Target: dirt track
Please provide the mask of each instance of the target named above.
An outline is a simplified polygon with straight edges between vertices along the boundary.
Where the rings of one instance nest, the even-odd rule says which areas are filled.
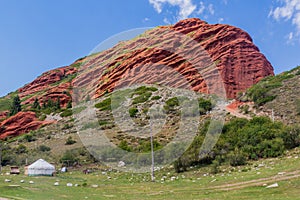
[[[298,178],[300,177],[300,170],[295,170],[297,171],[289,172],[288,172],[282,175],[277,175],[270,177],[257,179],[243,182],[229,184],[218,186],[211,187],[208,189],[226,190],[232,190],[241,189],[246,187],[255,186],[262,186],[265,184],[269,184],[277,181],[281,181],[293,179]]]

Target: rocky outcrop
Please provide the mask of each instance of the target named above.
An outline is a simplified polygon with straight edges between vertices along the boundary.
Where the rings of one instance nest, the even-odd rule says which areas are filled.
[[[63,106],[64,108],[71,99],[71,91],[72,87],[71,80],[75,77],[77,70],[75,67],[67,66],[48,71],[44,73],[39,77],[32,82],[26,85],[18,90],[20,98],[23,100],[22,105],[32,105],[36,98],[38,99],[41,105],[49,99],[56,101],[59,97],[62,108]]]
[[[36,97],[41,105],[49,99],[55,101],[60,98],[61,107],[65,107],[72,100],[81,101],[87,98],[97,98],[119,87],[135,85],[139,83],[165,85],[172,87],[191,89],[198,92],[215,93],[224,85],[226,96],[230,98],[235,98],[238,92],[245,90],[266,76],[273,75],[273,68],[269,62],[254,44],[250,36],[244,31],[233,26],[217,24],[211,25],[199,19],[193,18],[180,21],[172,26],[163,26],[152,29],[131,40],[122,42],[110,49],[78,60],[70,66],[63,67],[46,72],[32,82],[19,89],[18,93],[22,101],[23,107],[30,108]],[[0,138],[12,135],[18,135],[38,128],[42,125],[49,123],[39,121],[32,112],[22,112],[1,122]]]
[[[0,113],[0,121],[5,119],[8,115],[9,112],[7,111],[3,111],[1,112]]]
[[[263,78],[270,75],[274,75],[273,68],[269,62],[254,44],[250,36],[244,31],[233,26],[217,24],[211,25],[199,19],[194,18],[183,20],[172,26],[165,26],[156,28],[146,32],[133,40],[120,43],[114,47],[91,57],[87,57],[84,64],[81,69],[83,70],[75,81],[75,87],[81,87],[86,89],[92,97],[97,98],[105,93],[113,90],[121,85],[133,85],[137,83],[158,84],[176,87],[181,87],[188,84],[192,90],[200,92],[213,93],[220,87],[213,84],[217,82],[219,72],[226,91],[227,98],[235,98],[238,92],[245,90]],[[203,70],[208,63],[214,63],[217,70],[208,69]],[[175,36],[183,33],[185,37],[189,37],[194,42],[186,41],[182,41],[181,36]],[[198,71],[211,71],[207,78]],[[195,67],[195,63],[201,67]]]
[[[54,121],[41,121],[37,118],[35,113],[33,112],[20,112],[15,115],[5,120],[1,123],[0,124],[0,139],[3,139],[9,136],[17,136],[24,133],[28,132],[31,130],[35,130],[39,128],[44,125],[48,125],[54,123]]]

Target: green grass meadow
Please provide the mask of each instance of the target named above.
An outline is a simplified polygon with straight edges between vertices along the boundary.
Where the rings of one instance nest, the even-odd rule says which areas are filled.
[[[156,173],[156,182],[150,182],[150,174],[143,174],[129,173],[114,171],[103,171],[99,170],[87,175],[83,174],[81,170],[76,170],[61,174],[54,177],[29,177],[22,174],[18,175],[7,175],[8,168],[4,168],[0,177],[0,198],[15,199],[31,199],[35,200],[46,199],[90,199],[119,199],[187,199],[228,199],[232,200],[249,199],[270,199],[274,200],[285,199],[300,199],[300,151],[298,147],[283,157],[270,159],[258,160],[242,167],[236,167],[224,166],[220,168],[221,173],[215,174],[209,174],[210,167],[192,168],[187,172],[178,174],[169,169],[164,169]],[[279,187],[275,188],[266,188],[266,186],[274,183],[278,183]],[[73,187],[67,187],[67,183],[72,183]],[[59,186],[54,186],[54,182],[59,182]],[[172,176],[176,177],[175,181],[170,180]],[[11,180],[11,182],[5,182],[5,178]],[[31,185],[29,181],[35,182]],[[24,179],[24,183],[19,182]],[[78,184],[77,188],[74,184]]]

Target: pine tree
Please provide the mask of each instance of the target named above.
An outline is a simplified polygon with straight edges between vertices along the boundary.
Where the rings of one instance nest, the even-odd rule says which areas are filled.
[[[10,108],[10,112],[9,115],[12,116],[16,114],[22,110],[21,105],[21,101],[18,95],[14,97],[13,100],[12,104]]]
[[[57,102],[56,100],[55,108],[56,110],[60,110],[61,109],[60,102],[60,97],[57,97]]]
[[[47,108],[52,108],[54,105],[54,103],[51,98],[49,98],[46,105]]]
[[[46,106],[46,101],[44,101],[43,104],[43,109],[46,109],[47,105]]]
[[[68,101],[67,107],[68,109],[72,108],[72,100]]]
[[[34,109],[36,109],[40,110],[41,108],[39,102],[37,98],[36,97],[32,107]]]

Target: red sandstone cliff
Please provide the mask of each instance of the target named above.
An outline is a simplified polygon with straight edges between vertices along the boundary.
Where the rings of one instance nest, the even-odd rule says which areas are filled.
[[[20,112],[15,115],[7,119],[0,123],[0,139],[3,139],[9,136],[17,136],[21,134],[29,132],[31,130],[35,130],[39,128],[43,125],[46,125],[54,123],[54,121],[40,121],[36,116],[34,112]]]
[[[270,75],[274,75],[273,68],[269,62],[254,44],[250,36],[244,31],[238,28],[232,26],[219,24],[211,25],[199,19],[194,18],[180,21],[173,26],[168,26],[160,27],[150,30],[133,40],[123,42],[108,50],[93,56],[85,58],[85,63],[80,69],[84,69],[76,79],[74,87],[81,87],[86,89],[92,97],[96,98],[102,95],[107,91],[112,91],[121,85],[132,85],[138,83],[147,83],[166,84],[173,87],[181,87],[187,85],[194,91],[210,93],[214,93],[217,88],[215,85],[219,73],[225,88],[227,98],[235,98],[238,92],[245,90],[263,78]],[[199,71],[204,71],[206,63],[214,63],[217,69],[210,72],[205,78]],[[183,41],[185,37],[189,37],[192,41]],[[195,63],[199,64],[198,68],[195,67]],[[177,35],[184,34],[184,37]]]
[[[244,91],[264,77],[275,74],[270,63],[254,44],[250,36],[244,31],[233,26],[217,24],[211,25],[199,19],[194,18],[180,21],[172,26],[157,27],[132,40],[122,42],[112,48],[97,54],[92,55],[77,61],[70,66],[60,68],[43,73],[40,77],[18,90],[23,105],[31,107],[36,97],[41,104],[50,98],[55,101],[59,96],[62,108],[72,99],[72,92],[79,92],[78,98],[84,98],[88,95],[94,98],[98,98],[106,92],[113,90],[121,85],[132,85],[137,83],[160,84],[176,87],[184,87],[188,85],[191,90],[202,92],[211,93],[219,87],[216,80],[220,73],[221,81],[224,85],[226,96],[234,99],[239,91]],[[40,121],[31,113],[20,113],[0,123],[2,127],[0,134],[0,139],[10,135],[18,135],[38,128],[42,125],[49,123]],[[209,63],[215,63],[215,69],[206,68]],[[7,114],[2,114],[0,117],[5,118]],[[74,64],[80,67],[78,71]],[[76,73],[80,74],[75,78]]]

